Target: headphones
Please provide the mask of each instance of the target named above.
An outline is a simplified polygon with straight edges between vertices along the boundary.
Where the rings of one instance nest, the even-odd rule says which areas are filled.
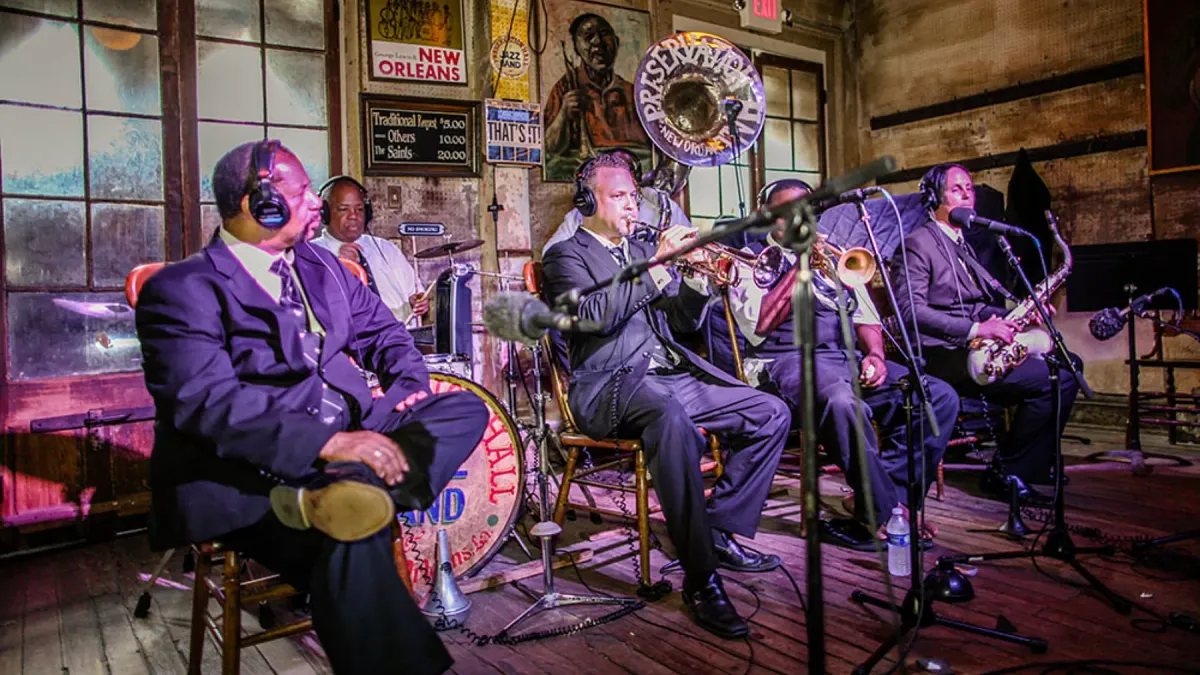
[[[642,179],[642,169],[639,158],[633,152],[625,148],[612,148],[603,151],[585,161],[580,165],[575,174],[575,193],[573,199],[573,206],[585,217],[589,217],[595,214],[597,205],[594,193],[585,183],[586,172],[592,163],[600,156],[622,153],[629,158],[627,162],[636,183],[640,187]]]
[[[802,180],[794,178],[784,178],[766,184],[759,192],[757,198],[757,203],[759,207],[765,206],[776,193],[784,189],[803,189],[809,192],[813,190],[812,186]]]
[[[247,193],[249,212],[262,227],[273,230],[283,227],[291,218],[290,208],[284,198],[272,187],[275,154],[281,144],[278,140],[265,139],[256,144],[253,153]]]
[[[347,175],[339,175],[330,178],[319,187],[318,192],[322,200],[320,215],[322,224],[327,225],[331,222],[332,208],[328,200],[327,193],[339,182],[348,182],[358,188],[362,195],[364,202],[364,231],[373,219],[373,207],[366,187],[354,178]]]

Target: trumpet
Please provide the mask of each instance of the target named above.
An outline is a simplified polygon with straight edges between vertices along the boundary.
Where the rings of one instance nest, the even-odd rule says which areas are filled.
[[[820,233],[813,247],[812,266],[832,278],[837,277],[846,285],[852,287],[866,286],[876,274],[877,264],[873,255],[866,248],[858,247],[843,249],[829,242],[826,236]]]
[[[708,277],[711,282],[724,286],[738,284],[741,269],[748,268],[756,285],[760,288],[772,288],[782,275],[785,263],[782,250],[777,247],[768,247],[757,255],[727,245],[712,242],[698,248],[707,254],[707,258],[703,263],[685,259],[678,259],[672,262],[682,273]],[[634,231],[662,233],[665,228],[639,221],[634,221]]]

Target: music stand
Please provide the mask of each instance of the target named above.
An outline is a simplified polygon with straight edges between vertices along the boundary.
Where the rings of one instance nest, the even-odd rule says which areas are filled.
[[[1074,267],[1067,283],[1067,309],[1071,312],[1093,312],[1108,308],[1129,306],[1137,296],[1165,287],[1178,290],[1184,309],[1195,309],[1197,305],[1197,243],[1195,239],[1181,239],[1082,246],[1073,247]],[[1141,359],[1137,349],[1135,322],[1140,312],[1132,312],[1129,317],[1127,335],[1128,344],[1129,386],[1127,449],[1093,453],[1086,458],[1098,461],[1126,461],[1132,465],[1135,475],[1143,475],[1149,471],[1145,464],[1147,458],[1166,460],[1179,466],[1190,466],[1191,462],[1176,456],[1143,452],[1140,440],[1140,371]],[[1145,306],[1145,310],[1171,308],[1177,308],[1172,297],[1160,297]]]

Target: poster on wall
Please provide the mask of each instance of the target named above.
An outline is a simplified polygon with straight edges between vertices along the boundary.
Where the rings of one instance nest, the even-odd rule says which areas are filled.
[[[1169,0],[1145,0],[1145,54],[1147,89],[1150,173],[1164,173],[1200,169],[1200,39],[1200,3]]]
[[[639,62],[649,45],[649,14],[640,11],[573,0],[567,0],[547,5],[546,29],[548,37],[545,50],[539,57],[540,95],[543,105],[545,158],[544,181],[570,181],[581,162],[608,148],[622,147],[633,151],[648,169],[652,164],[652,146],[638,118],[632,85]]]
[[[370,78],[384,80],[411,80],[432,83],[467,84],[467,67],[465,49],[463,0],[402,1],[398,0],[366,0],[371,69]]]
[[[488,162],[530,165],[537,165],[542,163],[542,127],[541,106],[536,104],[487,99],[484,104],[485,112],[484,119],[486,158]]]
[[[521,101],[530,101],[529,75],[532,59],[532,52],[525,41],[528,35],[528,0],[491,0],[491,39],[489,53],[493,82],[493,94],[494,98]]]

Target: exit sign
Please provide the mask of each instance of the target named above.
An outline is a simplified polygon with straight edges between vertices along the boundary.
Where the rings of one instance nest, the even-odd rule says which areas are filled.
[[[744,0],[744,5],[740,13],[741,21],[741,27],[767,33],[780,33],[782,29],[782,13],[781,0]]]

